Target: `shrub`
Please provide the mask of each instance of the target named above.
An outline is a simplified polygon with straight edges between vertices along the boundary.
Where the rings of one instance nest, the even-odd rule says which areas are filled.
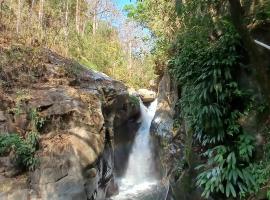
[[[17,166],[24,169],[33,170],[36,166],[38,162],[37,158],[35,156],[35,152],[37,148],[38,142],[38,134],[35,132],[30,132],[25,139],[15,133],[9,134],[1,134],[0,137],[0,156],[5,155],[11,152],[11,151],[14,152],[15,156],[14,158]]]
[[[170,63],[170,72],[177,80],[182,89],[181,97],[179,103],[183,115],[198,142],[202,144],[204,151],[202,157],[206,159],[206,162],[196,168],[201,171],[197,177],[197,186],[202,187],[203,191],[202,196],[207,197],[223,194],[227,197],[236,197],[251,190],[256,190],[257,185],[253,176],[250,170],[250,163],[254,149],[253,142],[253,138],[248,134],[244,132],[239,122],[240,117],[244,115],[245,111],[251,100],[248,92],[240,88],[236,77],[240,67],[241,55],[239,51],[241,44],[238,36],[229,21],[224,20],[219,23],[217,29],[223,33],[214,40],[209,40],[209,32],[212,32],[211,28],[203,26],[198,26],[187,30],[181,34],[175,47],[177,53]]]
[[[140,105],[140,101],[136,96],[130,95],[129,96],[130,102],[135,106],[139,106]]]

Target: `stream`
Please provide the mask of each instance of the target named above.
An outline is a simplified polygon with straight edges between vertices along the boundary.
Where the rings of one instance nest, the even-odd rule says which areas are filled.
[[[128,166],[125,175],[117,180],[119,187],[119,194],[111,198],[113,200],[164,200],[167,195],[167,187],[163,186],[160,181],[155,174],[155,169],[154,164],[153,157],[150,144],[150,129],[151,123],[155,114],[157,106],[157,100],[155,100],[147,107],[140,101],[141,119],[141,124],[136,136],[132,149],[131,153],[129,157]]]

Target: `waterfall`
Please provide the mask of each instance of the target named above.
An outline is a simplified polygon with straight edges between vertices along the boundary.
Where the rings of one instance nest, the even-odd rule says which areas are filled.
[[[153,173],[152,162],[153,164],[153,158],[150,146],[150,134],[149,134],[151,123],[156,111],[157,104],[157,100],[153,101],[148,108],[140,101],[141,119],[141,124],[136,136],[129,159],[128,166],[125,174],[119,181],[119,194],[111,199],[117,200],[138,199],[145,199],[142,195],[145,195],[145,191],[151,191],[157,185],[158,181],[155,177]]]

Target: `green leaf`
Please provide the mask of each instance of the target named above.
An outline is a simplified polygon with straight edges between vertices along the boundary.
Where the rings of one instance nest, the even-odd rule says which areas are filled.
[[[224,193],[224,186],[221,184],[219,184],[219,188],[222,193]]]
[[[236,193],[234,188],[232,184],[230,182],[229,186],[231,193],[233,196],[234,197],[236,197]]]
[[[226,197],[229,197],[230,196],[230,192],[229,183],[227,181],[226,188]]]

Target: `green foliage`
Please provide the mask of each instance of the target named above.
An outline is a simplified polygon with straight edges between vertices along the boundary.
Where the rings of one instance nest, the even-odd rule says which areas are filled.
[[[167,61],[169,58],[169,51],[171,42],[175,39],[176,33],[180,26],[180,22],[175,9],[175,2],[173,1],[159,0],[161,1],[151,0],[145,0],[143,1],[137,1],[137,3],[125,6],[125,11],[127,11],[129,18],[138,22],[143,26],[150,30],[152,34],[153,38],[151,39],[155,40],[155,45],[152,51],[153,59],[155,63],[155,73],[158,75],[162,75],[164,70],[167,66]]]
[[[246,23],[254,23],[255,21],[259,22],[262,21],[266,21],[270,19],[270,2],[266,0],[263,0],[259,2],[256,2],[248,0],[244,0],[242,4],[243,4],[243,8],[247,11],[245,12],[248,13],[246,21]]]
[[[242,194],[243,197],[245,197],[251,194],[256,195],[258,192],[259,194],[261,190],[265,190],[262,188],[267,188],[267,198],[270,199],[270,188],[269,183],[270,185],[270,178],[269,180],[270,174],[270,144],[268,143],[266,143],[263,147],[262,152],[261,159],[256,162],[255,162],[249,166],[249,170],[253,176],[256,184],[256,188],[250,188],[250,190],[245,193]],[[265,136],[264,136],[267,141],[270,139],[269,132],[269,127],[268,130]]]
[[[39,115],[39,114],[36,108],[31,108],[33,109],[30,109],[29,115],[30,119],[33,124],[35,128],[35,129],[40,130],[43,126],[45,123],[45,119]]]
[[[204,151],[202,157],[206,161],[198,169],[197,186],[203,187],[203,197],[211,197],[242,198],[247,197],[251,192],[256,193],[262,185],[269,184],[269,176],[263,168],[268,169],[269,163],[258,164],[254,163],[254,140],[251,133],[246,133],[240,121],[254,111],[256,103],[251,95],[252,91],[242,87],[239,75],[243,70],[243,57],[246,56],[241,39],[231,22],[231,17],[229,1],[207,0],[175,1],[165,1],[145,0],[138,1],[136,5],[131,5],[126,7],[129,17],[139,22],[151,30],[156,40],[154,51],[152,52],[155,56],[156,72],[162,74],[170,57],[169,68],[171,75],[175,77],[181,89],[179,104],[181,116],[186,123],[187,133],[192,132],[196,143],[200,143]],[[246,26],[258,21],[262,22],[269,19],[269,1],[245,1],[239,1],[245,14],[244,19],[238,19]],[[192,145],[186,145],[187,150]],[[266,110],[262,105],[261,110]]]
[[[0,134],[0,156],[11,154],[11,155],[14,160],[17,167],[23,169],[32,170],[36,167],[38,163],[38,159],[36,158],[35,153],[38,148],[39,133],[37,131],[41,129],[45,122],[45,119],[40,116],[36,108],[32,108],[28,110],[23,106],[25,101],[29,99],[29,95],[27,91],[21,90],[17,92],[17,97],[15,101],[15,108],[11,109],[15,116],[23,113],[27,113],[31,124],[31,131],[27,133],[25,137],[21,137],[21,136],[15,133],[7,134]]]
[[[184,33],[179,38],[181,47],[175,58],[171,60],[171,72],[183,87],[182,97],[180,101],[180,105],[184,116],[194,128],[197,138],[205,144],[214,143],[223,140],[224,135],[224,131],[234,134],[230,132],[239,132],[239,125],[234,121],[241,115],[241,111],[233,108],[233,97],[241,97],[242,93],[239,89],[237,83],[233,80],[232,76],[235,72],[238,59],[236,48],[239,43],[237,37],[232,32],[233,30],[229,27],[227,22],[224,22],[220,28],[227,29],[225,34],[221,36],[218,40],[211,42],[207,40],[207,32],[203,30],[199,29]]]
[[[178,28],[179,24],[178,17],[175,8],[175,2],[173,1],[159,0],[161,1],[151,0],[146,0],[142,1],[138,1],[135,5],[133,4],[125,6],[125,9],[128,13],[129,18],[133,19],[151,30],[155,36],[159,39],[169,41],[173,38],[175,32]]]
[[[1,134],[0,137],[0,156],[5,155],[11,152],[15,153],[14,154],[14,158],[17,166],[24,169],[25,168],[29,170],[33,170],[36,166],[38,162],[37,158],[35,156],[35,152],[37,148],[38,142],[38,134],[35,132],[30,132],[25,139],[14,133],[12,134]]]
[[[249,165],[254,149],[252,137],[244,132],[239,122],[240,117],[244,115],[245,108],[250,102],[248,92],[244,91],[240,89],[235,77],[239,68],[239,64],[241,56],[238,52],[240,45],[239,38],[229,21],[224,19],[215,24],[215,26],[204,26],[207,22],[211,24],[213,22],[207,16],[199,23],[196,19],[197,26],[187,29],[180,34],[174,48],[177,51],[174,57],[170,62],[170,72],[177,80],[182,89],[180,104],[182,115],[192,129],[197,140],[204,146],[206,150],[202,156],[208,160],[197,168],[200,172],[197,178],[197,186],[204,188],[202,195],[207,198],[211,195],[222,194],[228,198],[231,197],[235,198],[248,191],[257,187],[254,177],[250,170]],[[214,39],[209,39],[209,33],[213,33],[217,30],[223,33]],[[240,106],[236,103],[239,101],[243,104]]]
[[[154,77],[153,64],[150,57],[137,57],[132,53],[131,60],[129,57],[127,40],[137,40],[130,37],[129,32],[124,34],[124,39],[121,33],[116,27],[114,23],[104,17],[109,12],[114,15],[119,11],[112,7],[97,8],[99,13],[96,17],[97,30],[93,32],[93,25],[94,21],[93,16],[93,1],[83,1],[69,0],[65,1],[47,0],[44,4],[44,10],[41,9],[39,1],[21,1],[21,7],[20,11],[21,15],[18,15],[19,9],[16,1],[4,1],[1,5],[0,13],[2,18],[0,23],[4,26],[0,33],[2,39],[12,44],[22,44],[25,46],[46,47],[66,57],[70,57],[91,69],[100,71],[116,79],[121,80],[131,87],[135,88],[148,87],[150,82]],[[131,49],[134,51],[140,48],[140,44],[134,43]],[[25,57],[19,55],[23,62],[26,63]],[[114,2],[108,1],[105,6],[110,6],[109,4]],[[132,60],[132,69],[128,67]],[[42,10],[43,15],[42,20],[40,16]],[[79,7],[76,12],[77,2]],[[13,51],[15,59],[18,59],[15,54]],[[103,3],[99,2],[98,5]],[[120,22],[117,26],[120,26]]]
[[[153,58],[149,56],[143,58],[143,60],[137,59],[139,60],[134,61],[133,66],[129,69],[128,70],[125,66],[121,66],[113,68],[109,74],[110,74],[115,78],[122,81],[128,85],[133,87],[134,89],[145,88],[149,87],[149,83],[150,81],[155,79],[157,77],[154,73],[154,67]]]
[[[137,107],[140,105],[140,99],[139,101],[138,97],[131,95],[129,95],[129,98],[132,104]]]
[[[203,156],[207,157],[207,163],[201,165],[196,168],[205,170],[197,176],[197,185],[203,187],[204,191],[202,195],[208,198],[211,193],[219,193],[224,194],[228,197],[232,197],[236,198],[238,193],[241,196],[251,190],[257,190],[256,180],[252,173],[248,164],[253,153],[252,138],[248,135],[240,135],[239,140],[235,142],[235,146],[233,145],[218,145],[213,148],[206,151]],[[210,169],[209,166],[213,166]]]
[[[105,23],[101,23],[98,31],[94,37],[87,37],[84,35],[79,34],[74,31],[70,33],[70,38],[68,44],[69,54],[73,57],[77,59],[83,64],[93,69],[101,71],[108,73],[110,68],[120,66],[124,64],[125,55],[120,45],[120,41],[117,39],[117,35],[114,29]],[[92,34],[88,32],[84,33],[87,35]]]

